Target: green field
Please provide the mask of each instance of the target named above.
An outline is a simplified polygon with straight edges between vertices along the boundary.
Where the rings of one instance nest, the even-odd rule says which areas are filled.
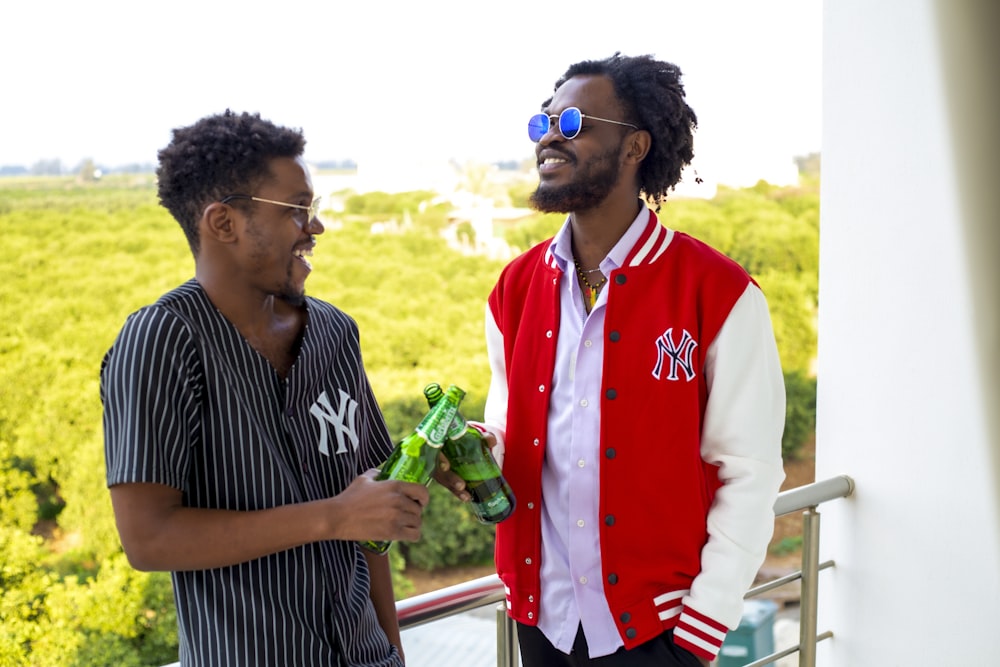
[[[101,360],[127,315],[193,275],[193,261],[178,225],[157,205],[152,175],[132,175],[79,184],[75,179],[0,179],[0,227],[4,271],[0,291],[0,665],[162,665],[176,660],[176,631],[169,577],[132,571],[121,552],[105,487],[98,377]],[[472,419],[480,417],[489,380],[483,335],[484,303],[503,263],[450,249],[440,238],[450,208],[431,202],[431,193],[345,195],[344,213],[323,212],[329,229],[318,242],[307,291],[340,307],[358,320],[365,362],[394,438],[413,427],[425,410],[421,389],[427,382],[456,383],[469,392],[463,410]],[[809,372],[816,348],[819,188],[781,189],[762,183],[753,189],[721,190],[714,200],[680,200],[667,203],[660,215],[669,227],[692,233],[736,259],[757,278],[769,300],[789,392],[789,415],[783,447],[789,457],[812,434],[816,385]],[[407,591],[402,565],[429,568],[489,561],[492,534],[446,493],[435,489],[421,542],[393,549],[399,595]],[[553,233],[560,220],[537,215],[505,230],[509,243],[522,248]],[[408,222],[393,233],[372,234],[373,222]],[[524,192],[510,192],[513,201],[524,199]]]

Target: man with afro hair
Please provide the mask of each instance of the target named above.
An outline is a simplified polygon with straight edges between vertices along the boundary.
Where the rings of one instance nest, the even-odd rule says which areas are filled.
[[[356,321],[335,307],[304,293],[316,238],[323,233],[300,131],[279,127],[256,114],[225,112],[175,130],[170,144],[159,153],[159,198],[182,227],[195,260],[195,277],[130,316],[102,363],[101,380],[108,484],[121,541],[130,563],[139,570],[172,572],[178,621],[180,662],[186,667],[227,665],[290,666],[402,665],[402,649],[387,558],[360,550],[359,540],[417,540],[428,491],[423,485],[374,480],[376,468],[391,452],[392,442],[362,365]]]

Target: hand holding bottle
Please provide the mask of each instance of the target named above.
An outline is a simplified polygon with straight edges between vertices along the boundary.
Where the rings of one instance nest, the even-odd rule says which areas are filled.
[[[425,485],[429,484],[438,466],[439,453],[444,443],[465,393],[461,388],[452,385],[413,431],[399,443],[390,458],[383,466],[375,480],[395,480]],[[363,547],[376,553],[385,553],[390,545],[390,540],[368,540],[361,542]]]
[[[447,439],[442,449],[455,475],[464,481],[466,494],[456,493],[460,498],[467,494],[471,502],[472,511],[482,524],[495,524],[505,519],[514,511],[515,501],[514,494],[493,457],[490,450],[496,439],[491,434],[487,434],[467,422],[460,412],[456,411]],[[429,405],[436,406],[444,395],[439,384],[433,382],[425,387],[424,392]],[[454,490],[458,486],[448,486]]]
[[[337,539],[357,540],[359,539],[417,541],[421,534],[422,512],[429,502],[429,491],[425,485],[398,481],[375,481],[380,471],[372,468],[359,476],[343,491],[332,499],[327,517],[331,525],[331,537]]]

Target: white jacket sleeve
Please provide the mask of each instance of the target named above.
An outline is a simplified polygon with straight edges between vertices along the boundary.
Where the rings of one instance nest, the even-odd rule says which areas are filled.
[[[764,558],[774,527],[773,508],[784,474],[781,452],[781,441],[785,418],[785,393],[782,371],[766,301],[759,288],[751,283],[737,302],[707,353],[705,372],[708,389],[708,398],[703,425],[701,455],[705,461],[719,467],[720,486],[708,516],[709,538],[702,552],[702,569],[683,604],[734,629],[738,624],[743,612],[743,595],[750,586]]]
[[[491,380],[484,410],[484,427],[495,435],[497,443],[492,450],[494,457],[502,468],[504,460],[508,402],[508,389],[503,335],[496,323],[489,305],[486,305],[485,330],[488,357],[491,371]]]

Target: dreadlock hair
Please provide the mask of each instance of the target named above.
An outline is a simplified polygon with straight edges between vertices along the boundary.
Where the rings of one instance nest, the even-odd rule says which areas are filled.
[[[649,132],[652,138],[650,151],[640,166],[639,175],[640,189],[655,206],[657,211],[671,189],[680,181],[682,168],[693,160],[693,133],[697,126],[697,116],[684,99],[684,88],[681,82],[681,71],[675,64],[656,60],[650,55],[628,57],[617,52],[607,59],[582,61],[570,66],[555,85],[555,90],[572,77],[586,75],[604,75],[611,79],[617,97],[622,105],[628,121]]]
[[[159,201],[179,223],[195,256],[199,250],[198,224],[206,206],[229,195],[249,193],[270,176],[269,163],[274,158],[297,158],[303,154],[305,141],[301,131],[281,127],[261,118],[259,114],[235,113],[227,109],[224,113],[203,118],[190,126],[174,129],[171,143],[158,152],[159,164],[157,169]]]

